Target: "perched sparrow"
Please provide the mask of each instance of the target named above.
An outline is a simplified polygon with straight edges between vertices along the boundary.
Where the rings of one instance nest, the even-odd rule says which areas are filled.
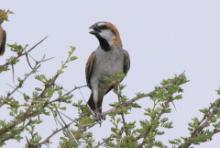
[[[87,62],[85,71],[86,73],[86,79],[88,87],[91,89],[91,93],[90,97],[88,101],[88,104],[93,111],[94,111],[97,116],[98,114],[99,119],[103,118],[102,116],[101,118],[102,108],[102,103],[104,95],[106,94],[117,85],[117,83],[113,83],[106,81],[105,82],[106,78],[115,75],[119,73],[124,73],[122,74],[126,75],[130,67],[130,60],[129,55],[127,51],[123,49],[122,44],[119,33],[117,29],[112,23],[106,22],[98,22],[93,25],[89,28],[91,29],[90,34],[94,35],[98,40],[99,44],[98,48],[94,51],[92,53],[89,57]],[[123,80],[123,78],[121,78],[119,82]]]
[[[3,55],[5,51],[6,37],[6,33],[4,29],[3,29],[1,25],[2,23],[1,19],[0,22],[0,55]]]

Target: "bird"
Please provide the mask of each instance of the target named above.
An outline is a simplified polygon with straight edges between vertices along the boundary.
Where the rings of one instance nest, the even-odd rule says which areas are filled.
[[[87,103],[90,108],[100,120],[106,118],[102,116],[102,104],[104,96],[110,91],[118,85],[117,83],[106,81],[105,82],[106,78],[122,73],[125,76],[120,78],[119,83],[122,81],[127,74],[130,68],[130,58],[129,54],[127,50],[123,49],[122,43],[118,29],[110,22],[104,21],[96,22],[96,23],[89,27],[90,31],[89,33],[93,35],[98,39],[99,43],[97,49],[92,52],[89,57],[87,61],[85,70],[86,78],[87,85],[91,91],[89,99]]]
[[[0,20],[0,56],[2,56],[3,55],[5,51],[6,37],[6,31],[2,28],[2,24],[3,22],[4,21]]]

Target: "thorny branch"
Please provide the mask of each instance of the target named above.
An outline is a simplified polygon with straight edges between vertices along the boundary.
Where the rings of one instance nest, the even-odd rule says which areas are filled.
[[[12,91],[8,92],[6,98],[10,98],[14,93],[18,91],[18,89],[20,89],[28,78],[32,75],[36,73],[36,71],[40,68],[41,62],[42,64],[45,60],[43,57],[41,60],[36,63],[35,64],[33,68],[29,73],[25,74],[23,79],[19,80],[19,83],[14,88]],[[0,103],[0,107],[6,103],[4,102],[8,100],[2,99],[1,99]]]
[[[71,90],[65,93],[63,96],[67,96],[74,92],[76,90],[82,88],[87,87],[87,85],[83,85],[81,86],[76,86]],[[59,97],[55,99],[48,102],[46,103],[51,104],[55,102],[60,102],[61,100],[61,98]]]
[[[129,100],[130,101],[123,102],[119,105],[115,107],[113,107],[110,109],[102,113],[102,116],[105,117],[110,114],[114,112],[116,112],[123,106],[125,107],[132,104],[133,103],[139,100],[144,98],[152,96],[151,95],[151,91],[150,93],[144,94],[140,95],[142,96],[137,96]],[[70,122],[71,123],[66,124],[66,126],[60,128],[51,133],[50,135],[41,142],[40,141],[41,146],[42,144],[46,144],[49,143],[50,139],[54,136],[61,131],[63,131],[65,129],[69,128],[69,126],[70,126],[74,123],[76,123],[79,119],[80,118],[76,119],[75,119]],[[95,122],[93,122],[93,123],[81,126],[79,126],[79,129],[75,132],[79,131],[84,132],[89,129],[93,127],[95,125],[99,123],[99,119],[98,118],[94,116],[94,118],[93,116]]]
[[[64,126],[61,126],[61,128],[55,130],[47,137],[38,144],[42,145],[50,143],[50,139],[54,136],[61,131],[65,131],[64,130],[69,128],[71,124],[72,125],[74,122],[75,124],[78,119],[72,119],[61,112],[59,112],[56,108],[56,112],[60,115],[58,116],[62,118],[62,117],[61,113],[62,114],[67,118],[72,121],[69,123],[64,122],[64,119],[61,119],[64,124]],[[83,85],[81,86],[76,86],[72,89],[64,94],[63,96],[67,96],[74,92],[75,91],[82,88],[87,87],[87,85]],[[50,104],[51,104],[55,102],[60,102],[61,100],[61,99],[59,96],[58,98],[53,100],[47,103]],[[68,132],[70,133],[71,131],[69,130]],[[72,134],[72,133],[70,134],[74,137]],[[74,140],[75,142],[75,139]]]
[[[42,63],[47,61],[47,58],[46,60],[44,56],[42,59],[36,62],[34,66],[29,73],[25,74],[23,79],[19,80],[18,84],[14,88],[12,91],[8,92],[6,98],[10,98],[17,90],[18,92],[18,89],[22,87],[24,83],[29,77],[35,73],[36,73],[37,69],[39,69],[41,64],[42,64]],[[28,50],[25,52],[21,54],[18,54],[16,58],[15,56],[15,59],[18,59],[24,55],[28,55],[28,53],[29,53],[33,50],[44,41],[47,37],[45,37]],[[0,67],[2,67],[10,65],[10,61],[6,62],[3,66],[2,64]],[[3,104],[4,106],[4,103],[5,99],[1,99],[0,104],[0,108]],[[14,71],[13,74],[14,76]]]
[[[71,122],[60,128],[55,130],[56,131],[54,131],[47,137],[38,144],[42,145],[50,143],[50,139],[58,133],[64,130],[74,123],[76,121],[71,121]]]
[[[40,68],[40,64],[44,62],[44,59],[41,60],[36,63],[35,64],[31,71],[29,73],[25,74],[23,79],[18,81],[20,82],[19,83],[11,92],[7,93],[7,97],[9,97],[13,95],[19,88],[21,88],[24,83],[31,75],[36,73],[36,71]]]
[[[25,130],[26,127],[30,124],[27,120],[41,115],[44,108],[57,103],[63,102],[62,97],[66,97],[70,96],[74,91],[84,87],[86,87],[86,85],[79,86],[75,86],[74,88],[58,97],[52,100],[49,98],[47,96],[48,89],[54,86],[57,86],[56,81],[63,72],[63,69],[67,66],[64,66],[68,63],[67,59],[61,66],[51,79],[50,79],[44,84],[43,88],[39,94],[33,97],[31,101],[29,106],[22,112],[15,116],[13,120],[8,123],[4,128],[0,128],[0,137],[4,137],[0,139],[1,143],[9,139],[13,138],[13,136],[10,132],[11,129],[15,129],[19,133]],[[56,117],[61,127],[55,130],[48,136],[39,142],[40,147],[45,144],[49,144],[52,137],[59,133],[61,131],[66,131],[71,137],[70,139],[74,140],[77,145],[78,143],[74,136],[74,132],[84,132],[91,128],[99,123],[99,119],[95,116],[91,117],[93,122],[86,124],[78,125],[81,116],[77,118],[73,119],[67,117],[71,122],[67,122],[63,119],[64,113],[63,115],[55,105],[55,111],[58,116]],[[125,131],[126,136],[128,136],[129,132],[126,128],[127,124],[125,118],[124,113],[121,113],[121,107],[127,107],[139,100],[148,97],[152,97],[152,93],[155,91],[151,91],[153,92],[138,95],[131,99],[127,101],[122,101],[123,97],[120,92],[115,93],[118,94],[119,104],[104,112],[100,115],[104,118],[108,115],[114,113],[121,115],[123,128],[121,129]],[[46,59],[45,56],[39,61],[35,60],[35,65],[32,66],[28,56],[30,52],[46,39],[46,37],[40,41],[31,48],[26,51],[22,53],[17,55],[16,59],[17,59],[23,56],[26,56],[27,63],[31,69],[30,73],[25,74],[23,79],[17,81],[19,82],[14,88],[14,89],[7,93],[7,98],[11,97],[11,96],[21,88],[26,80],[32,75],[36,73],[42,63],[47,61],[51,59]],[[205,128],[210,126],[210,119],[218,112],[220,112],[219,105],[217,109],[213,109],[211,105],[208,115],[206,113],[199,122],[199,127],[194,129],[191,133],[189,137],[184,138],[184,143],[178,147],[183,148],[188,147],[193,144],[192,139],[202,133]],[[172,103],[173,99],[168,97],[161,105],[162,109],[158,112],[156,116],[156,120],[159,120],[165,111],[165,109],[169,108],[170,103]],[[143,139],[138,146],[143,147],[146,143],[145,139],[149,136],[149,130],[144,131],[144,134],[139,135],[135,138],[137,141],[143,138]],[[76,131],[72,131],[68,128],[75,123],[75,127],[78,129]],[[217,128],[212,131],[213,135],[220,132],[220,129]],[[10,65],[11,63],[9,61],[0,67]],[[96,146],[102,145],[106,141],[103,141]],[[18,126],[22,123],[25,126]],[[33,108],[41,108],[39,109],[33,110]],[[1,106],[2,99],[0,102],[0,108]]]
[[[157,114],[156,118],[157,118],[158,121],[164,113],[164,110],[170,106],[168,105],[174,101],[171,99],[165,99],[168,101],[166,101],[161,105],[162,107],[161,111]],[[153,129],[149,129],[145,131],[142,137],[140,134],[136,139],[138,142],[139,139],[143,139],[140,145],[139,144],[139,148],[142,148],[144,146],[145,142],[145,138],[147,138],[149,133],[151,133],[149,131]],[[155,101],[154,104],[153,108],[154,110],[157,104]]]
[[[6,134],[8,135],[4,136],[5,137],[0,140],[1,141],[6,141],[16,136],[17,135],[11,134]],[[22,127],[18,129],[16,129],[16,132],[20,132],[24,130],[25,128],[31,124],[31,121],[28,122]]]
[[[33,46],[29,49],[26,51],[22,53],[17,55],[15,58],[15,60],[19,59],[20,57],[25,56],[27,55],[39,45],[45,40],[47,39],[47,36],[45,37]],[[9,61],[8,60],[5,64],[1,65],[0,66],[1,67],[5,67],[11,65],[11,62]]]
[[[0,128],[0,135],[2,135],[9,131],[9,130],[13,128],[17,125],[24,121],[35,114],[36,113],[32,113],[28,111],[31,110],[33,103],[28,110],[27,108],[27,112],[22,113],[17,116],[12,122],[5,127],[4,128]],[[7,98],[8,98],[20,88],[21,88],[23,84],[32,74],[36,73],[37,69],[39,68],[41,63],[48,61],[50,59],[45,59],[45,55],[41,60],[35,62],[35,66],[34,67],[29,73],[25,75],[23,80],[20,80],[18,85],[10,92],[7,94]],[[45,37],[32,47],[26,51],[22,53],[17,55],[18,56],[14,58],[17,59],[23,56],[28,54],[29,53],[33,50],[47,38],[48,37]],[[7,66],[11,63],[8,61],[3,65],[0,66]],[[44,93],[41,94],[41,95],[42,96]]]
[[[50,98],[47,98],[47,94],[49,89],[56,85],[55,83],[58,78],[63,72],[63,71],[67,66],[67,64],[71,61],[75,59],[76,58],[72,56],[74,49],[71,49],[65,62],[61,64],[61,66],[52,78],[42,83],[44,83],[44,87],[39,94],[35,95],[33,95],[31,102],[24,111],[20,112],[17,116],[15,116],[13,120],[8,123],[4,127],[0,128],[0,137],[5,137],[11,129],[17,128],[18,125],[25,122],[27,120],[34,117],[41,115],[45,111],[45,107],[56,102],[62,102],[61,98],[69,95],[75,90],[85,86],[76,87],[65,94],[52,101],[50,101]],[[14,90],[7,95],[10,96],[19,89],[25,80],[38,69],[41,63],[47,61],[51,59],[45,59],[45,55],[40,61],[35,61],[35,67],[37,68],[32,69],[32,70],[29,74],[24,77],[24,79],[21,84],[14,88]],[[29,52],[35,48],[37,46],[35,46],[30,49],[26,52]],[[1,138],[0,142],[4,144],[4,140]],[[43,41],[42,39],[37,45]],[[23,131],[22,129],[19,133]],[[65,127],[67,125],[66,123]]]
[[[128,130],[126,126],[128,124],[126,122],[124,113],[120,113],[122,119],[123,127],[123,128],[121,129],[123,133],[124,130],[127,137],[129,133],[128,134]],[[120,85],[118,85],[116,89],[117,93],[116,91],[116,94],[118,98],[118,102],[121,103],[122,101],[122,97],[123,99],[121,92]]]
[[[187,148],[191,146],[194,142],[194,139],[199,136],[204,132],[205,128],[210,126],[210,124],[216,119],[212,119],[220,112],[220,99],[217,99],[214,104],[213,102],[209,108],[208,109],[206,114],[205,112],[202,118],[198,123],[198,127],[191,131],[190,136],[182,139],[184,139],[184,142],[178,147],[181,148]],[[213,135],[220,132],[220,128],[214,128],[211,132],[212,134],[211,135]],[[209,137],[211,138],[213,136]]]

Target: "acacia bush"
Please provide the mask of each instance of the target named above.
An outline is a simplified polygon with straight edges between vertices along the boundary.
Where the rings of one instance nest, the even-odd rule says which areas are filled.
[[[200,118],[194,117],[188,126],[189,135],[186,137],[181,137],[174,139],[170,139],[166,144],[158,140],[158,137],[165,134],[164,129],[170,129],[174,126],[167,116],[173,111],[171,107],[173,103],[182,99],[183,90],[182,86],[188,82],[184,73],[172,77],[164,80],[150,92],[135,94],[133,98],[128,98],[123,92],[125,85],[120,84],[114,90],[117,97],[118,101],[112,104],[110,109],[102,113],[103,117],[109,116],[108,120],[101,121],[111,123],[111,131],[107,137],[99,141],[94,138],[95,133],[92,133],[89,129],[93,128],[97,124],[101,124],[99,120],[93,114],[84,101],[79,99],[74,99],[73,94],[75,91],[88,86],[74,86],[70,91],[64,90],[65,86],[57,84],[57,80],[63,75],[69,64],[78,59],[74,54],[75,48],[71,46],[66,58],[60,65],[52,76],[48,76],[41,72],[41,66],[52,59],[44,56],[40,59],[33,58],[32,50],[38,50],[38,45],[48,38],[46,37],[41,40],[31,47],[27,45],[22,45],[15,43],[7,45],[7,50],[11,50],[14,54],[10,57],[6,59],[4,63],[0,65],[0,74],[10,71],[14,74],[13,67],[22,61],[26,63],[29,68],[23,75],[23,77],[15,78],[15,85],[4,94],[0,94],[0,109],[7,106],[6,114],[10,114],[10,121],[6,121],[4,117],[0,117],[0,146],[4,146],[9,140],[26,141],[24,147],[30,148],[41,147],[45,145],[50,146],[53,137],[59,133],[60,140],[58,147],[62,148],[79,147],[123,147],[127,148],[144,147],[148,148],[155,147],[162,147],[160,148],[170,147],[187,148],[191,146],[200,144],[211,140],[214,135],[220,132],[220,98],[218,98],[206,108],[200,110],[202,117]],[[47,134],[49,136],[41,136],[37,128],[46,121],[42,118],[46,116],[55,120],[57,125],[52,132]],[[139,121],[133,120],[127,122],[126,116],[132,113],[135,108],[144,111],[144,119]],[[29,79],[40,82],[42,87],[36,86],[32,92],[23,92],[19,90],[26,86]],[[67,104],[78,111],[78,115],[70,118],[65,112]],[[12,12],[8,11],[4,11],[5,13],[0,14],[0,18],[4,20],[8,19],[7,15]],[[150,104],[140,105],[138,101],[142,99],[146,99],[151,102]],[[117,80],[117,77],[112,77],[111,80]],[[216,91],[220,96],[220,89]],[[19,93],[19,100],[17,95],[14,93]]]

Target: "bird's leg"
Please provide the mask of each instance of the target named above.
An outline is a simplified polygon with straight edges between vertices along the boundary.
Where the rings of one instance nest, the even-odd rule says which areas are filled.
[[[94,111],[95,114],[94,114],[95,115],[95,120],[97,120],[100,125],[101,128],[101,121],[102,121],[101,115],[100,112],[98,111],[97,107],[95,108],[95,111]],[[95,105],[96,106],[96,105]]]
[[[97,109],[94,110],[94,111],[89,107],[90,110],[95,119],[97,119],[99,122],[101,127],[101,121],[102,117]]]
[[[99,94],[98,98],[99,96],[97,104],[99,115],[100,120],[103,119],[101,120],[105,120],[105,116],[102,115],[102,103],[104,94],[103,89],[99,89]],[[101,88],[102,88],[102,87],[101,86]]]
[[[102,120],[105,120],[105,116],[103,115],[102,114],[102,107],[100,105],[99,109],[99,113]]]
[[[98,88],[94,88],[93,93],[93,99],[94,105],[95,109],[94,107],[95,118],[100,121],[101,121],[99,113],[100,114],[99,112],[98,105],[99,92],[98,91],[97,92]]]
[[[98,113],[95,115],[97,115],[97,119],[100,125],[101,128],[102,118],[100,112],[96,112]]]
[[[98,104],[99,103],[95,102],[95,117],[98,121],[101,127],[101,119],[102,121],[101,115],[98,108]]]

